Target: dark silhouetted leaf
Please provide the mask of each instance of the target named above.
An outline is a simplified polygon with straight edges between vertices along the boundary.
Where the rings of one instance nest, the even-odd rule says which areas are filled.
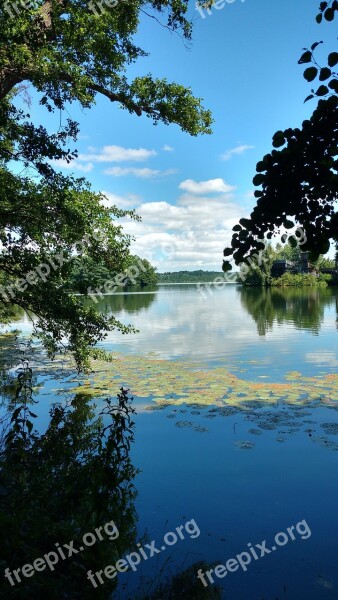
[[[316,95],[321,97],[327,94],[329,91],[328,87],[324,85],[322,85],[317,89],[316,94]]]
[[[338,52],[333,52],[329,54],[328,59],[328,64],[330,67],[334,67],[338,62]]]
[[[311,62],[312,58],[312,54],[311,52],[307,50],[307,51],[303,53],[298,62],[298,64],[302,64]]]
[[[326,67],[322,68],[320,72],[319,79],[320,81],[324,81],[328,79],[331,75],[332,74],[331,69],[330,69]]]
[[[333,21],[334,17],[334,10],[331,8],[329,8],[325,11],[324,16],[327,21]]]
[[[314,98],[314,95],[312,94],[308,96],[307,97],[304,101],[304,103],[305,103],[310,100]]]
[[[232,270],[232,265],[227,261],[223,261],[223,263],[222,268],[223,272],[227,272]]]
[[[297,247],[298,243],[296,238],[292,236],[291,235],[288,239],[288,244],[293,248]]]
[[[285,136],[283,131],[277,131],[273,137],[273,146],[276,148],[278,148],[284,145],[285,143]]]
[[[337,94],[338,92],[338,80],[336,79],[332,79],[329,83],[328,85],[330,89],[333,89]]]
[[[264,181],[265,180],[265,176],[261,174],[257,174],[253,179],[253,183],[256,187],[257,186],[261,185]]]
[[[312,82],[316,77],[318,73],[318,69],[315,67],[310,67],[306,69],[304,73],[304,77],[308,82]]]

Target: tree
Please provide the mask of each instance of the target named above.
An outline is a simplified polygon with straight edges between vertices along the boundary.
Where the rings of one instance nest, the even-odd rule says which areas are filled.
[[[270,243],[266,245],[266,249],[264,253],[264,260],[258,261],[257,263],[253,260],[249,267],[246,265],[241,274],[240,280],[246,285],[261,286],[269,286],[272,280],[271,272],[274,260],[280,257],[275,251]]]
[[[103,261],[96,262],[92,257],[85,256],[73,261],[72,269],[70,273],[69,278],[66,284],[68,288],[81,294],[86,294],[89,287],[91,286],[96,287],[103,284],[105,281],[109,280],[113,277]]]
[[[131,256],[131,264],[137,264],[139,268],[139,274],[135,276],[136,284],[142,287],[149,286],[147,285],[153,286],[157,284],[158,280],[157,273],[156,274],[157,268],[152,266],[150,262],[146,259],[142,259],[137,256]],[[127,277],[127,285],[131,285],[132,283]]]
[[[230,248],[224,250],[225,259],[223,266],[224,271],[231,270],[232,266],[227,258],[232,256],[236,264],[244,263],[263,247],[263,239],[270,239],[283,228],[290,229],[297,223],[304,229],[307,240],[302,246],[302,250],[311,251],[310,260],[316,260],[320,254],[326,254],[330,247],[330,240],[338,242],[338,214],[335,204],[338,198],[338,163],[337,156],[338,134],[338,73],[334,70],[338,62],[338,52],[332,52],[328,55],[327,64],[320,68],[315,58],[315,50],[321,42],[316,42],[302,53],[299,63],[308,65],[303,75],[308,82],[318,80],[319,88],[312,90],[306,101],[316,98],[318,103],[310,119],[304,121],[301,128],[289,129],[276,132],[273,138],[273,151],[258,162],[253,183],[258,188],[255,192],[257,203],[248,219],[240,219],[239,224],[235,226]],[[317,22],[333,20],[338,10],[338,0],[328,2],[321,2]]]
[[[299,246],[293,247],[289,244],[285,244],[284,246],[278,243],[276,245],[276,254],[278,255],[278,259],[284,259],[290,261],[294,263],[296,267],[300,267],[301,263],[301,255],[302,251]]]
[[[327,257],[320,256],[315,266],[319,269],[334,269],[335,267],[335,260]]]
[[[190,40],[191,26],[185,16],[187,9],[187,0],[165,0],[133,3],[119,2],[112,8],[96,10],[94,4],[75,0],[47,0],[21,6],[0,0],[0,247],[1,305],[5,307],[16,305],[37,316],[36,331],[52,356],[66,338],[79,368],[86,368],[90,349],[113,327],[129,331],[113,317],[106,318],[96,312],[93,306],[86,306],[66,289],[65,284],[70,272],[72,259],[80,252],[95,261],[102,260],[110,270],[121,272],[128,261],[130,240],[116,220],[124,215],[136,218],[133,212],[104,207],[102,194],[94,192],[85,180],[61,175],[53,170],[52,161],[60,158],[69,162],[78,154],[68,148],[69,141],[77,137],[78,125],[70,119],[61,124],[57,133],[48,132],[43,126],[34,124],[18,95],[23,93],[26,81],[38,91],[41,104],[50,112],[59,111],[61,115],[70,103],[77,101],[84,107],[92,106],[98,93],[136,116],[147,115],[154,123],[177,124],[188,134],[210,133],[211,115],[192,94],[190,90],[179,84],[154,79],[150,74],[127,81],[126,68],[146,53],[132,42],[142,16],[156,18],[166,11],[168,30],[182,33],[184,39]]]
[[[73,261],[72,268],[66,285],[68,289],[83,294],[87,294],[89,288],[94,290],[100,287],[103,287],[105,283],[119,277],[120,273],[110,270],[102,260],[96,261],[89,257],[85,256]],[[122,272],[120,284],[114,287],[118,288],[122,286],[131,285],[139,285],[143,286],[152,285],[156,285],[157,281],[156,269],[146,260],[130,254],[128,258],[125,262],[125,276],[122,281]],[[132,276],[136,268],[139,275]],[[131,272],[128,276],[128,268],[131,268]]]

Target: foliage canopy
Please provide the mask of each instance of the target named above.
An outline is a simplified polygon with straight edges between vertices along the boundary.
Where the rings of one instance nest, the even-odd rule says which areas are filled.
[[[87,108],[94,104],[98,94],[137,116],[146,115],[155,123],[176,124],[191,135],[210,132],[211,116],[189,89],[175,82],[155,79],[149,74],[129,81],[126,73],[129,66],[147,54],[133,42],[141,18],[166,16],[169,31],[181,32],[184,39],[190,39],[191,26],[186,18],[187,4],[186,0],[163,0],[151,2],[122,2],[97,14],[90,9],[90,4],[81,0],[48,0],[20,5],[0,0],[0,285],[0,312],[6,316],[14,304],[37,316],[36,329],[52,356],[66,339],[80,369],[87,367],[89,349],[112,328],[129,331],[112,316],[107,318],[97,313],[92,306],[86,306],[66,288],[72,260],[85,240],[84,255],[97,262],[104,263],[110,271],[121,272],[128,262],[130,239],[116,222],[120,216],[136,217],[133,212],[104,207],[102,194],[93,192],[86,180],[60,174],[53,169],[53,161],[61,159],[69,163],[78,154],[69,150],[68,142],[77,138],[78,124],[69,119],[55,132],[49,132],[41,125],[36,125],[18,94],[24,93],[27,83],[37,90],[40,102],[49,112],[62,111],[75,101]],[[47,265],[48,274],[31,283],[26,276],[38,270],[41,264]]]
[[[245,263],[258,251],[263,247],[262,239],[270,239],[283,228],[290,229],[297,223],[302,227],[308,239],[301,249],[310,251],[312,261],[329,251],[331,240],[338,242],[338,212],[335,204],[338,198],[338,74],[336,68],[338,61],[338,52],[330,52],[327,59],[327,64],[321,67],[317,62],[315,56],[316,49],[321,42],[315,42],[310,49],[305,49],[298,63],[306,66],[304,76],[307,81],[317,81],[318,89],[312,89],[306,101],[316,98],[318,103],[310,119],[305,120],[300,128],[289,128],[284,131],[277,131],[273,137],[273,151],[258,162],[253,182],[256,187],[255,195],[257,202],[249,218],[240,219],[239,224],[235,226],[230,247],[224,250],[225,259],[223,266],[224,271],[232,270],[228,257],[232,256],[236,264]],[[333,20],[338,10],[338,0],[327,2],[321,2],[317,22]]]

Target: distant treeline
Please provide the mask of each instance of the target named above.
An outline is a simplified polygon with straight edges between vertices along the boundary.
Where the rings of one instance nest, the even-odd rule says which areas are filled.
[[[158,283],[191,283],[208,282],[212,281],[217,277],[224,277],[224,273],[221,270],[220,272],[200,270],[193,271],[181,271],[175,272],[157,273]]]

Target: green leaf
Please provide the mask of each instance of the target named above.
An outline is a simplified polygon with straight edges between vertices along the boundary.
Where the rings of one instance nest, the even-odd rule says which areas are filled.
[[[226,248],[225,250],[224,248],[223,254],[225,257],[230,256],[233,254],[233,250],[230,248]]]
[[[284,228],[288,229],[292,229],[294,227],[294,223],[290,220],[286,219],[283,223]]]
[[[318,73],[318,69],[315,67],[310,67],[306,69],[304,73],[304,77],[308,82],[312,82],[316,77]]]
[[[316,17],[316,20],[319,25],[322,21],[322,14],[318,14]]]
[[[11,423],[16,420],[18,416],[21,411],[22,407],[18,407],[20,408],[15,409],[13,413],[10,421]]]

